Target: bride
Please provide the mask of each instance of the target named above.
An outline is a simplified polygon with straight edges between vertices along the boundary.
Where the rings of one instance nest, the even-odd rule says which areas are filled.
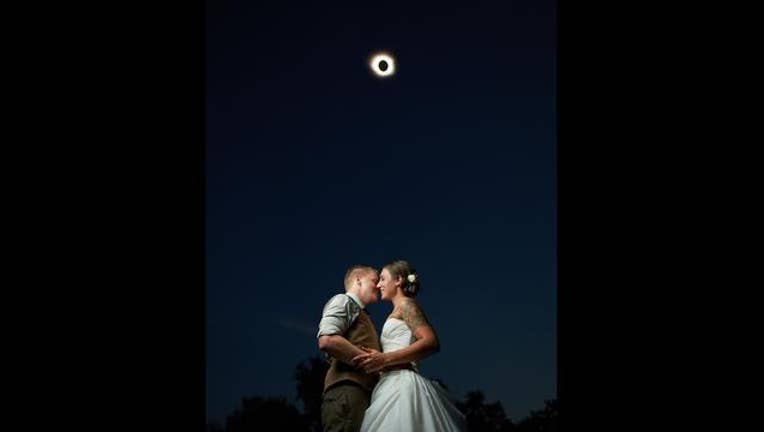
[[[383,267],[378,285],[382,300],[392,302],[393,310],[383,327],[380,340],[382,352],[367,348],[361,348],[366,352],[355,357],[352,361],[367,372],[380,372],[380,379],[373,391],[370,405],[366,411],[361,428],[361,432],[414,431],[466,431],[466,424],[463,414],[451,403],[448,393],[438,384],[418,374],[418,361],[439,351],[439,343],[436,335],[421,309],[414,300],[420,285],[418,276],[406,261],[396,261]]]

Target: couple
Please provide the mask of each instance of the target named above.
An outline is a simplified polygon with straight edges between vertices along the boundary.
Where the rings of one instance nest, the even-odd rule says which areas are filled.
[[[346,293],[334,296],[325,305],[319,326],[318,347],[329,356],[330,366],[325,378],[322,408],[322,424],[325,432],[343,431],[348,432],[465,431],[467,426],[464,417],[450,401],[448,393],[436,383],[419,375],[417,362],[440,350],[436,334],[414,299],[420,287],[419,277],[406,261],[395,261],[383,267],[381,273],[369,266],[354,266],[347,270],[344,283]],[[393,310],[384,324],[380,340],[364,307],[377,302],[378,291],[382,300],[392,302]]]

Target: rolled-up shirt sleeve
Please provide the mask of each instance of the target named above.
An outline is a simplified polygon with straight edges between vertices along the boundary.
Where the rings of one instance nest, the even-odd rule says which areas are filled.
[[[319,324],[319,329],[317,338],[323,335],[344,334],[350,326],[355,317],[351,316],[351,312],[347,302],[353,302],[347,295],[339,294],[330,299],[324,307],[322,317]]]

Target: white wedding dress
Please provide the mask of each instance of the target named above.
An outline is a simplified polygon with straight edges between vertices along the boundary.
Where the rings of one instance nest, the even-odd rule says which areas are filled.
[[[466,431],[466,424],[464,416],[453,404],[446,390],[436,382],[421,376],[417,371],[417,363],[411,363],[415,370],[402,369],[382,373],[379,381],[373,391],[369,408],[366,410],[361,428],[361,432],[421,432]],[[404,321],[390,317],[384,324],[380,339],[383,352],[395,351],[409,346],[414,340],[411,331]]]

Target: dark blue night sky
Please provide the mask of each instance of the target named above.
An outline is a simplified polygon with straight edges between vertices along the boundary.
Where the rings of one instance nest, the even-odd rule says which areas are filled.
[[[422,375],[440,378],[460,400],[468,390],[482,389],[488,401],[500,400],[510,418],[519,418],[556,396],[556,172],[555,2],[529,1],[468,2],[462,7],[387,4],[382,2],[341,7],[322,1],[301,7],[253,5],[245,1],[217,1],[208,3],[206,35],[207,77],[206,227],[207,317],[207,405],[209,421],[223,421],[242,396],[295,396],[294,366],[318,352],[315,336],[323,304],[341,289],[345,269],[356,262],[378,266],[395,259],[406,259],[416,267],[423,285],[418,300],[441,338],[442,351],[422,362]],[[393,53],[397,61],[397,75],[385,81],[371,77],[365,61],[379,49]],[[368,308],[379,330],[392,305],[380,302]]]

